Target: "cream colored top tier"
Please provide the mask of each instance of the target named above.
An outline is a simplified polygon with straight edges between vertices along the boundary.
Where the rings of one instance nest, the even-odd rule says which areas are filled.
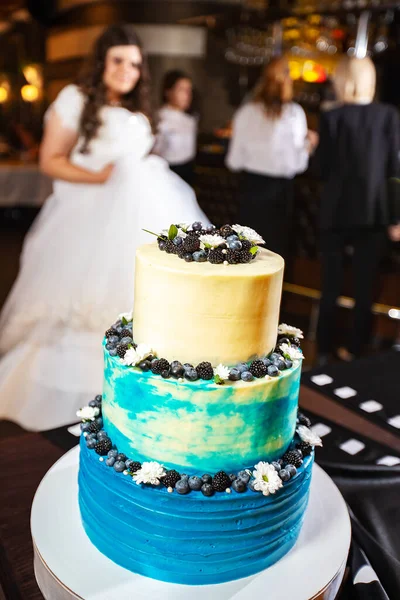
[[[135,299],[133,318],[133,330],[135,342],[149,344],[157,355],[170,361],[178,360],[196,365],[202,361],[210,361],[214,367],[221,363],[229,366],[256,356],[263,356],[274,348],[276,342],[284,266],[284,260],[279,255],[263,249],[251,263],[234,265],[217,265],[206,262],[200,263],[194,262],[188,263],[178,257],[159,250],[157,243],[140,246],[136,254]]]

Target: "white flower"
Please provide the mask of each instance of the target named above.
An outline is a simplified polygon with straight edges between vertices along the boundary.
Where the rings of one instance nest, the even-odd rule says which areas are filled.
[[[162,464],[154,461],[149,462],[144,462],[141,468],[134,474],[132,478],[138,485],[142,483],[156,485],[160,485],[160,479],[165,476],[166,472]]]
[[[219,364],[214,370],[214,375],[219,377],[222,380],[227,380],[229,377],[229,368],[221,364]]]
[[[278,326],[278,334],[283,335],[288,335],[296,337],[303,340],[304,336],[302,330],[298,328],[289,325],[285,323],[283,323]]]
[[[269,496],[267,495],[273,494],[283,486],[282,481],[274,467],[270,464],[262,461],[255,465],[255,470],[253,471],[253,475],[255,479],[254,490],[261,491],[264,496]]]
[[[126,351],[126,352],[123,358],[121,358],[121,362],[126,366],[131,366],[136,365],[138,361],[139,362],[137,358],[137,354],[136,350],[132,347]]]
[[[183,230],[186,233],[187,230],[189,229],[190,225],[191,224],[183,222],[178,224],[179,229]]]
[[[221,244],[225,243],[225,239],[222,236],[218,235],[204,234],[206,235],[201,235],[199,238],[202,243],[203,243],[205,247],[211,248],[215,248]]]
[[[187,236],[187,234],[183,229],[179,228],[178,231],[177,236],[182,237],[180,238],[185,239]]]
[[[76,414],[78,417],[84,420],[92,420],[99,415],[100,411],[98,407],[94,407],[86,406],[77,411]]]
[[[148,357],[149,356],[153,353],[152,348],[147,344],[143,343],[138,345],[135,352],[136,352],[137,360],[135,364],[137,364]]]
[[[133,311],[119,314],[119,319],[124,319],[128,322],[130,322],[133,320],[133,316],[132,312]]]
[[[301,440],[308,443],[313,446],[323,446],[321,438],[310,429],[304,425],[299,425],[296,430]]]
[[[304,357],[303,353],[298,348],[294,346],[290,346],[289,344],[285,343],[284,343],[279,346],[280,349],[283,353],[285,357],[293,361],[298,360],[302,360]]]
[[[232,226],[232,229],[240,236],[257,245],[260,244],[264,244],[265,242],[263,239],[254,229],[236,224]]]

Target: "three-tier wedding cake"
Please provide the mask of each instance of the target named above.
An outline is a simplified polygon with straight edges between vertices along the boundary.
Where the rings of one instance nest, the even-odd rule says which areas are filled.
[[[239,225],[216,228],[195,223],[190,226],[174,225],[157,236],[157,242],[139,247],[136,258],[134,315],[124,314],[106,332],[104,342],[104,391],[78,413],[82,420],[79,484],[79,502],[83,526],[92,543],[109,558],[134,572],[165,581],[188,584],[213,584],[247,576],[267,568],[289,551],[298,537],[307,505],[315,446],[321,443],[309,428],[309,420],[297,412],[302,353],[300,349],[301,331],[287,325],[278,325],[284,263],[281,257],[259,246],[264,243],[254,230]]]

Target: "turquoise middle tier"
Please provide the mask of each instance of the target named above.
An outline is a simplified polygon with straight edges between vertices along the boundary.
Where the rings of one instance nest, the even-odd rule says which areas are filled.
[[[191,474],[214,473],[222,469],[229,472],[251,467],[261,460],[270,461],[280,458],[288,447],[295,433],[301,368],[301,362],[284,372],[278,378],[256,379],[251,382],[228,382],[224,385],[218,385],[211,381],[200,380],[193,382],[164,379],[160,376],[123,365],[119,357],[112,357],[105,349],[105,365],[102,410],[105,430],[120,452],[135,460],[143,461],[154,460],[181,472],[190,469]]]

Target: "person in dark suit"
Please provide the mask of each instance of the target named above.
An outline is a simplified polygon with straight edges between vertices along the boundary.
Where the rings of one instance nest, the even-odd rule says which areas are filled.
[[[398,231],[400,221],[399,184],[394,180],[399,176],[400,122],[397,110],[392,106],[374,102],[376,76],[375,67],[369,58],[360,59],[345,57],[339,64],[333,81],[341,106],[322,114],[320,130],[319,163],[324,184],[321,198],[320,215],[322,271],[322,293],[317,331],[317,339],[320,365],[326,363],[333,348],[336,302],[340,292],[343,270],[343,255],[348,246],[352,246],[354,294],[355,299],[354,322],[347,348],[339,349],[338,355],[345,360],[351,360],[362,353],[370,338],[372,320],[371,311],[374,284],[387,233],[394,239]]]

